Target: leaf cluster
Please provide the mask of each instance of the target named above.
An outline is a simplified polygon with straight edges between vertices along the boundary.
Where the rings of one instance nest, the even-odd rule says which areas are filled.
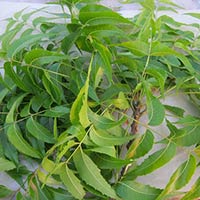
[[[0,186],[0,197],[12,196],[18,200],[39,199],[68,200],[77,199],[108,199],[128,199],[162,200],[179,194],[181,189],[188,183],[199,166],[200,146],[200,117],[186,114],[183,108],[172,105],[165,105],[162,100],[172,91],[186,94],[191,103],[199,112],[200,90],[199,84],[200,78],[199,60],[200,56],[200,35],[193,33],[190,28],[200,29],[198,24],[187,25],[176,21],[171,17],[164,15],[157,15],[159,10],[167,9],[176,12],[177,5],[168,0],[161,0],[158,6],[153,0],[136,1],[142,6],[142,11],[131,19],[122,16],[116,12],[93,1],[77,0],[62,0],[58,3],[63,9],[63,13],[48,13],[48,17],[41,17],[41,13],[46,13],[48,8],[27,12],[23,10],[8,18],[6,30],[0,37],[1,44],[0,55],[3,62],[0,82],[0,171],[5,172],[19,184],[20,188],[16,191],[12,191],[4,186]],[[187,160],[176,168],[165,188],[157,188],[137,182],[137,177],[146,175],[169,163],[177,155],[177,148],[189,151]],[[191,189],[183,195],[183,200],[189,200],[194,199],[200,196],[199,191],[200,183],[199,177]],[[169,133],[161,133],[153,129],[165,122]],[[151,153],[157,143],[162,144],[162,148]],[[148,121],[144,122],[139,118],[143,115],[147,115]],[[170,121],[171,116],[175,117],[176,121]],[[199,15],[188,14],[199,19]],[[144,158],[142,164],[138,162],[140,158]],[[156,141],[157,135],[161,136],[160,140]],[[144,131],[140,131],[140,127],[144,127]]]

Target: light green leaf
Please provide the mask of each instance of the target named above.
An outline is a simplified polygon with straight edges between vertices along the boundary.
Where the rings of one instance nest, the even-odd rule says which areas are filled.
[[[9,126],[7,132],[8,139],[15,147],[19,152],[24,153],[24,154],[34,158],[40,158],[40,156],[39,152],[35,149],[22,137],[22,133],[20,131],[19,127],[16,126],[18,125],[13,124]]]
[[[2,185],[0,185],[0,198],[4,198],[7,197],[12,194],[13,191],[12,191],[6,187]]]
[[[6,123],[13,123],[15,120],[15,112],[25,96],[27,96],[27,93],[22,93],[24,94],[19,95],[14,102],[6,117]]]
[[[200,179],[199,177],[193,186],[192,186],[191,190],[186,193],[182,198],[181,200],[194,200],[200,197]]]
[[[154,42],[156,43],[153,43],[151,52],[151,56],[164,56],[177,54],[177,52],[171,48],[167,46],[166,45],[159,42]]]
[[[89,185],[91,186],[98,191],[102,192],[101,193],[106,195],[115,199],[119,199],[118,198],[115,192],[107,182],[101,174],[99,169],[89,157],[80,149],[78,149],[74,155],[73,157],[75,165],[81,178]]]
[[[79,18],[82,23],[86,23],[92,25],[107,24],[113,24],[126,23],[131,24],[131,21],[123,17],[117,13],[113,11],[109,8],[105,7],[101,5],[88,4],[88,5],[84,7],[80,10],[79,17]]]
[[[88,149],[88,151],[97,152],[98,153],[105,154],[112,157],[116,157],[116,151],[114,146],[102,146],[104,147],[100,146],[102,147],[96,147]]]
[[[144,56],[148,55],[149,49],[148,44],[142,41],[138,40],[134,41],[124,42],[119,45],[123,47],[124,47],[131,51],[134,55],[139,56]]]
[[[0,160],[0,171],[8,171],[12,169],[16,168],[15,164],[12,162],[6,159],[1,157]],[[0,189],[1,191],[1,187]],[[1,196],[1,192],[0,194]]]
[[[157,97],[154,96],[150,94],[147,97],[147,109],[149,121],[149,125],[154,126],[156,126],[162,123],[164,119],[165,115],[165,111],[164,107],[160,102]]]
[[[185,162],[179,166],[175,172],[174,172],[169,181],[166,187],[165,188],[156,200],[163,200],[164,196],[172,192],[180,189],[186,185],[190,180],[195,171],[196,167],[196,161],[194,156],[190,155],[189,159]]]
[[[38,34],[36,35],[28,35],[24,37],[18,39],[13,42],[8,49],[7,54],[8,58],[12,58],[13,57],[20,51],[26,47],[28,47],[36,42],[37,42],[46,36],[43,34]]]
[[[41,66],[42,65],[56,62],[60,62],[60,61],[68,59],[69,58],[65,55],[55,52],[49,51],[42,49],[34,49],[27,53],[26,54],[24,58],[26,63],[29,64],[33,65],[37,65]]]
[[[134,177],[134,178],[138,176],[144,175],[150,173],[155,170],[161,167],[167,163],[175,156],[176,152],[176,145],[173,143],[168,143],[166,147],[160,150],[159,150],[152,154],[139,165],[129,173],[125,176],[128,177],[125,179],[130,179]]]
[[[172,138],[174,142],[178,144],[178,145],[185,146],[190,146],[196,144],[200,142],[200,124],[197,124],[193,126],[188,126],[182,129],[180,130],[182,130],[182,134],[180,135],[178,135]]]
[[[96,144],[100,146],[108,146],[121,145],[129,141],[135,137],[133,136],[123,136],[119,137],[111,134],[105,130],[97,129],[92,128],[90,132],[90,137],[92,141]]]
[[[154,137],[151,131],[147,130],[145,134],[140,137],[135,139],[129,149],[127,153],[126,158],[138,158],[143,156],[151,150],[153,146],[154,142]]]
[[[50,131],[35,120],[31,117],[27,120],[26,125],[27,130],[32,134],[30,135],[32,135],[39,140],[43,141],[47,143],[55,143],[55,140],[53,135]]]
[[[123,92],[120,92],[117,99],[111,100],[111,101],[115,107],[119,108],[120,109],[126,109],[130,108],[129,102],[128,101]]]
[[[61,174],[60,172],[60,177],[62,181],[65,185],[66,186],[68,191],[77,199],[82,200],[85,195],[85,192],[81,183],[79,179],[74,175],[73,171],[69,169],[67,165],[65,165],[66,166],[63,166]]]
[[[106,130],[122,124],[126,121],[126,117],[125,116],[120,119],[116,121],[114,121],[106,117],[99,115],[95,113],[90,110],[89,111],[89,118],[90,120],[97,129],[106,129]]]
[[[138,183],[134,181],[121,181],[117,184],[116,189],[117,193],[122,199],[127,200],[147,200],[155,200],[159,194],[160,194],[162,190],[160,189],[154,188],[148,185],[144,185],[140,183]]]

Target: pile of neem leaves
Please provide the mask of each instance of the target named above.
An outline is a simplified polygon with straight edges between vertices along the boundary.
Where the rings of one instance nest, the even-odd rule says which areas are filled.
[[[199,167],[200,147],[200,117],[185,114],[184,108],[163,104],[161,100],[173,91],[187,95],[191,102],[199,111],[200,91],[200,36],[189,29],[200,31],[200,24],[185,25],[166,15],[158,15],[158,11],[167,10],[176,12],[176,5],[166,0],[160,0],[157,4],[152,0],[138,0],[142,8],[140,12],[133,19],[128,19],[106,7],[99,5],[95,1],[77,0],[60,0],[62,13],[48,13],[48,7],[30,12],[23,10],[8,18],[5,33],[0,36],[1,45],[0,54],[3,70],[0,79],[0,171],[6,173],[19,184],[18,190],[12,191],[4,186],[0,185],[0,197],[7,197],[19,200],[45,200],[49,199],[54,200],[90,199],[95,200],[122,200],[163,200],[181,194],[183,200],[190,200],[200,197],[200,177],[189,191],[184,193],[180,191],[189,181]],[[165,188],[157,188],[137,182],[137,177],[148,174],[165,165],[177,155],[177,148],[188,151],[188,157],[180,166],[176,166]],[[153,129],[165,122],[169,132],[161,133]],[[162,148],[153,153],[149,153],[156,143],[162,143]],[[147,122],[141,122],[141,114],[149,116]],[[161,140],[155,141],[156,134],[162,135]],[[144,161],[140,164],[136,161],[146,155]],[[200,15],[188,13],[194,17],[200,20]],[[168,116],[174,116],[176,121],[171,122]],[[141,125],[145,131],[139,132]]]

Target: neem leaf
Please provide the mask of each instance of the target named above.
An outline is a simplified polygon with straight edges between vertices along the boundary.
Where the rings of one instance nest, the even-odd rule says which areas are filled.
[[[105,130],[100,129],[96,129],[92,128],[90,132],[90,137],[92,141],[96,144],[100,146],[108,146],[121,145],[129,141],[135,137],[133,136],[120,136],[122,137],[116,136],[111,134]]]
[[[144,185],[140,183],[138,183],[134,181],[121,181],[117,184],[116,189],[117,193],[122,199],[127,200],[142,200],[154,200],[158,197],[162,190],[160,189],[154,188],[148,185]]]
[[[152,154],[139,165],[129,173],[127,173],[126,178],[126,179],[130,179],[130,178],[139,176],[144,175],[150,173],[155,170],[161,167],[167,163],[173,158],[176,153],[176,146],[175,144],[171,142],[171,143],[169,142],[166,147],[160,150],[159,150]]]
[[[109,8],[99,5],[98,5],[91,4],[87,5],[81,9],[79,14],[79,18],[82,23],[86,23],[92,25],[107,24],[113,24],[126,23],[131,24],[131,21],[123,17],[117,13],[113,11]]]
[[[0,171],[8,171],[12,169],[16,168],[15,164],[12,162],[6,159],[1,157],[0,160]],[[1,192],[0,194],[1,196]]]
[[[189,159],[178,167],[178,169],[174,172],[169,181],[167,185],[163,191],[162,192],[157,199],[158,200],[162,200],[164,196],[172,192],[180,189],[186,185],[189,181],[194,173],[196,168],[196,160],[194,156],[190,155]]]
[[[134,55],[139,56],[144,56],[148,55],[149,48],[147,43],[144,42],[139,40],[135,40],[137,41],[130,41],[121,43],[120,46],[124,47],[131,51]]]
[[[67,165],[66,165],[62,167],[62,172],[60,173],[60,177],[62,181],[65,185],[70,193],[77,199],[82,200],[85,195],[85,192],[81,183],[79,179],[74,175],[73,171],[69,169]]]
[[[164,105],[165,108],[172,113],[177,116],[182,117],[183,117],[185,110],[181,108],[174,106],[168,105]]]
[[[89,111],[89,115],[88,115],[90,120],[97,129],[109,129],[122,124],[126,121],[126,117],[125,116],[120,119],[116,121],[114,121],[106,117],[99,115],[95,113],[90,110]]]
[[[181,200],[193,200],[200,197],[200,178],[198,178],[194,185],[192,187],[190,191],[189,191],[183,196]]]
[[[9,126],[7,132],[8,139],[15,147],[19,152],[24,153],[24,154],[34,158],[40,158],[40,156],[39,152],[35,149],[22,137],[22,133],[20,131],[19,127],[16,126],[18,125],[13,124]]]
[[[51,108],[44,113],[44,116],[51,117],[60,117],[64,115],[69,114],[70,110],[68,107],[60,105],[61,106],[56,106]]]
[[[6,187],[2,185],[0,185],[0,198],[4,198],[7,197],[12,194],[13,191],[12,191]]]
[[[9,76],[18,87],[25,91],[29,91],[29,89],[25,83],[21,80],[19,75],[15,72],[13,68],[14,68],[11,64],[10,62],[6,62],[4,65],[5,74]]]
[[[106,155],[100,154],[95,154],[94,156],[94,160],[97,165],[102,169],[119,169],[131,163],[133,161],[129,160],[124,160],[117,158],[111,157]]]
[[[156,126],[162,123],[164,119],[165,114],[165,110],[164,107],[158,99],[158,98],[150,94],[150,95],[147,96],[147,109],[149,120],[149,125],[154,126]]]
[[[143,156],[151,150],[154,142],[154,137],[151,131],[147,130],[145,134],[140,137],[135,139],[129,149],[126,156],[128,158],[138,158]]]
[[[101,59],[102,65],[102,67],[109,81],[109,83],[112,79],[112,69],[111,62],[112,56],[108,48],[100,43],[95,41],[95,39],[92,43],[93,47],[96,49],[100,56],[99,55],[99,59]]]
[[[26,47],[28,47],[38,41],[42,39],[46,35],[42,34],[38,34],[36,35],[28,35],[24,37],[22,37],[14,41],[9,47],[7,52],[7,56],[10,58],[14,57],[17,53]]]
[[[24,93],[20,95],[19,95],[14,102],[6,117],[6,123],[11,123],[15,121],[15,118],[14,120],[15,116],[15,112],[18,107],[23,99],[27,94],[28,93]]]
[[[81,149],[78,149],[74,155],[73,157],[75,165],[80,176],[86,183],[96,189],[96,190],[101,192],[101,193],[106,195],[115,199],[119,199],[118,198],[115,192],[107,182],[101,174],[99,169],[94,163],[91,159],[91,158],[86,155]]]
[[[189,126],[185,126],[187,127],[180,129],[183,130],[183,134],[179,135],[176,136],[172,138],[173,141],[179,145],[184,146],[190,146],[196,144],[200,142],[200,124],[195,124],[197,125]]]
[[[53,134],[46,128],[39,123],[31,117],[31,118],[28,119],[26,123],[26,127],[27,129],[31,134],[32,135],[39,140],[43,141],[47,143],[54,143],[55,141]]]
[[[37,65],[42,66],[40,65],[47,64],[57,62],[67,59],[69,58],[65,55],[59,53],[46,50],[42,49],[34,49],[27,53],[26,54],[24,58],[26,63],[29,64],[33,65]]]

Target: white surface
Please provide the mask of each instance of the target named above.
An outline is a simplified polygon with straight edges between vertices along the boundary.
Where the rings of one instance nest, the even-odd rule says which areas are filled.
[[[164,187],[169,179],[171,175],[176,168],[180,163],[184,162],[185,159],[187,159],[187,152],[185,151],[180,150],[177,156],[167,165],[157,170],[153,173],[149,175],[141,177],[138,178],[138,180],[145,183],[145,184],[149,184],[153,185],[157,187]],[[11,3],[0,1],[1,12],[0,13],[0,20],[7,18],[13,15],[13,13],[22,9],[26,7],[29,7],[29,9],[36,8],[40,8],[44,6],[43,4],[17,3]],[[179,95],[177,96],[172,96],[168,97],[165,101],[169,104],[180,105],[188,111],[188,113],[195,113],[195,110],[190,104],[185,96]],[[15,182],[11,179],[7,177],[6,173],[1,173],[0,176],[0,184],[4,184],[13,189],[17,189],[18,187]],[[191,18],[189,19],[180,15],[173,16],[178,20],[179,19],[191,23]],[[126,16],[133,16],[133,11],[125,11],[127,12],[122,11],[121,13]],[[163,127],[159,127],[159,131],[163,130],[162,131],[163,134],[167,134],[167,130],[165,126],[161,126]],[[5,27],[5,22],[1,21],[0,22],[0,33]],[[200,170],[198,170],[193,178],[192,183],[194,182],[194,181],[200,173]],[[186,189],[187,189],[191,187],[191,183],[185,188]],[[53,9],[56,7],[50,7]]]

